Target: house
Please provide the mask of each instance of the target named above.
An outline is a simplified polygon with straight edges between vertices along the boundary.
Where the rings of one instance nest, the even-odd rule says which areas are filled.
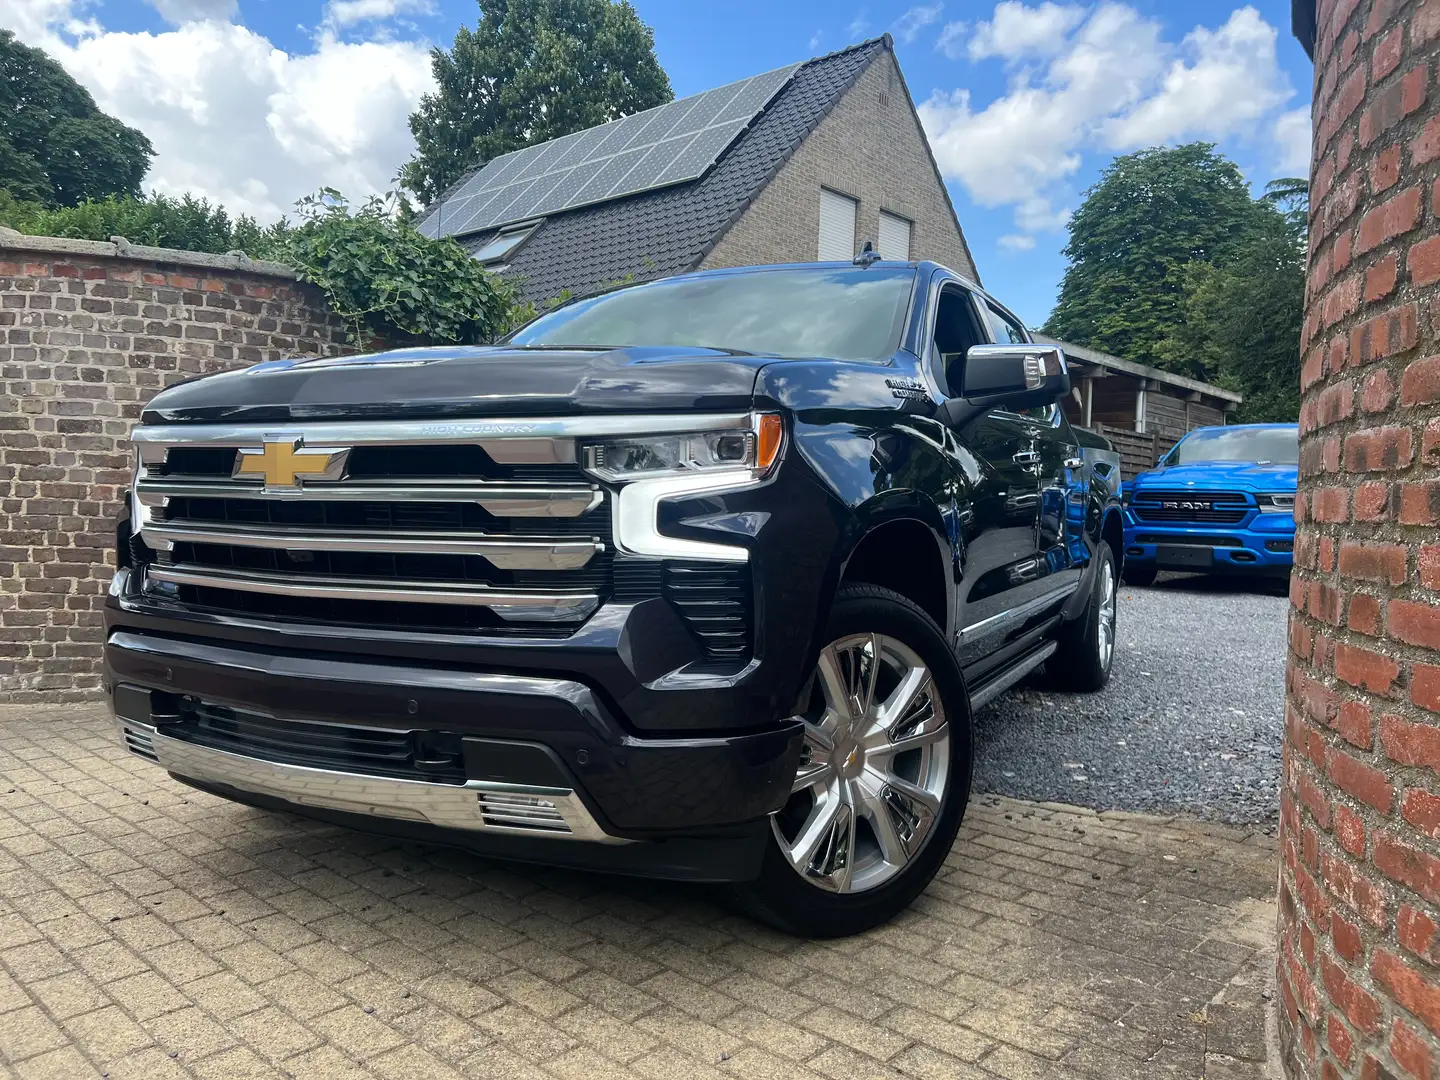
[[[418,227],[429,235],[454,235],[480,260],[518,281],[523,298],[539,303],[567,292],[582,296],[625,281],[642,281],[702,268],[852,258],[867,239],[887,258],[934,260],[978,281],[976,268],[887,35],[843,50],[763,74],[497,158],[464,177],[427,210]]]

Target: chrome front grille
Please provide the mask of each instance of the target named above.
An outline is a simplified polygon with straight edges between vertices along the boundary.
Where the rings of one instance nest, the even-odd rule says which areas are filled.
[[[576,465],[575,439],[535,435],[530,424],[377,424],[300,424],[274,428],[200,425],[138,428],[134,436],[139,456],[132,509],[136,535],[153,554],[145,571],[151,594],[202,608],[339,623],[563,633],[583,622],[610,595],[613,547],[606,493]],[[494,438],[475,438],[475,428],[496,432]]]

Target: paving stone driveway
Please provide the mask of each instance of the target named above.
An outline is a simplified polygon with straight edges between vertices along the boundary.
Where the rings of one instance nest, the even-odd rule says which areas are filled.
[[[501,865],[452,851],[412,846],[242,807],[190,790],[119,750],[103,706],[0,707],[0,1074],[23,1077],[404,1078],[798,1077],[1095,1078],[1262,1077],[1274,913],[1275,843],[1262,833],[988,798],[977,799],[942,874],[912,910],[891,925],[855,939],[808,943],[773,934],[711,902],[705,890]]]

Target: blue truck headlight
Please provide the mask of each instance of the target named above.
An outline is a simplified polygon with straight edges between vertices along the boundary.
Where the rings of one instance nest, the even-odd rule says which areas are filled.
[[[1260,513],[1293,513],[1295,501],[1295,493],[1267,493],[1255,495]]]

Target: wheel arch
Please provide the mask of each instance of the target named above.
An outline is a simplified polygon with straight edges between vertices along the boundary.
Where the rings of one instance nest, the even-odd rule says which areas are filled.
[[[923,514],[919,506],[912,507],[910,513],[880,515],[859,530],[843,561],[836,590],[852,584],[869,584],[888,589],[908,599],[933,619],[949,641],[953,616],[953,589],[948,569],[951,562],[947,536],[943,529],[938,510],[931,505],[929,514]]]

